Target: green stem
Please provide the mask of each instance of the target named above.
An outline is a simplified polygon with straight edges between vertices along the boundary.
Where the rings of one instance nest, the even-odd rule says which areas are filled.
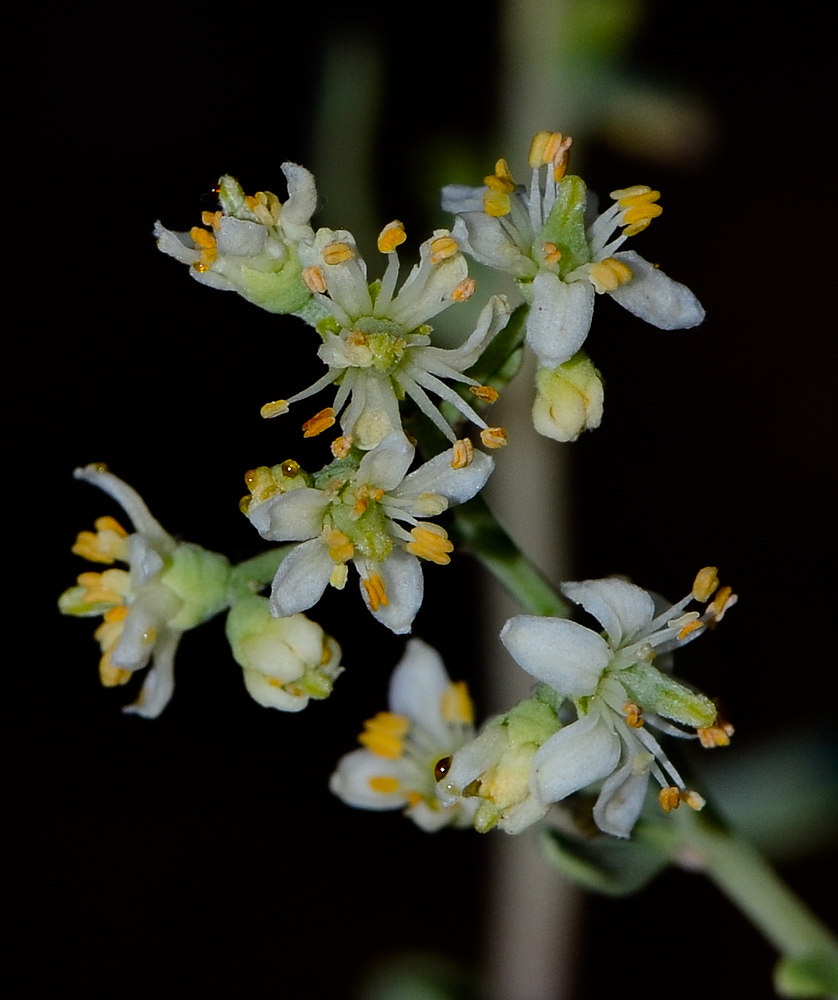
[[[513,596],[517,598],[527,611],[537,615],[567,617],[568,605],[526,556],[499,523],[482,497],[478,496],[468,502],[459,506],[454,513],[454,537],[486,567]]]
[[[838,942],[822,923],[777,874],[759,853],[743,840],[725,830],[706,817],[688,810],[679,810],[676,823],[639,826],[637,832],[641,839],[651,843],[677,863],[689,868],[699,867],[750,920],[786,959],[813,957],[814,966],[799,965],[808,978],[806,990],[798,987],[798,972],[789,966],[779,969],[777,986],[785,996],[834,996],[838,974]]]
[[[232,603],[236,600],[252,595],[272,581],[282,560],[295,546],[286,545],[271,549],[238,564],[231,571],[228,587],[228,592]]]

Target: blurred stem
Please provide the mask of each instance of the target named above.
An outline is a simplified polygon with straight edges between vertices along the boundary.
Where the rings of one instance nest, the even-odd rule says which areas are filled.
[[[566,603],[533,563],[528,559],[498,521],[482,497],[478,496],[456,508],[454,519],[454,532],[456,539],[488,569],[507,590],[531,614],[566,618],[568,609]]]
[[[834,994],[838,972],[838,942],[822,923],[777,874],[759,853],[746,842],[719,826],[704,815],[685,809],[678,812],[676,823],[645,825],[637,829],[637,836],[685,868],[702,870],[747,917],[785,958],[817,956],[819,985],[810,982],[810,992],[782,992],[789,996],[826,996]]]

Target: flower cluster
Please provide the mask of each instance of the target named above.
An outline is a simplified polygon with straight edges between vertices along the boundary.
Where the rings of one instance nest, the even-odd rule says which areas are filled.
[[[478,796],[489,804],[484,813],[497,816],[502,828],[515,833],[544,814],[551,804],[595,783],[603,782],[592,815],[600,830],[617,837],[628,837],[643,807],[651,776],[661,785],[660,804],[668,812],[683,801],[696,810],[704,805],[700,794],[689,790],[646,724],[671,735],[698,738],[704,747],[727,745],[733,730],[729,724],[718,721],[716,705],[668,675],[663,657],[717,623],[736,600],[729,587],[720,588],[716,570],[711,566],[698,573],[691,594],[676,604],[657,611],[654,598],[644,590],[618,578],[564,584],[562,592],[602,623],[604,636],[566,619],[518,616],[508,620],[500,636],[515,661],[551,692],[558,712],[554,721],[544,709],[522,742],[496,722],[471,744],[457,753],[439,791],[444,803],[463,795]],[[693,600],[708,603],[703,613],[685,610]],[[525,745],[526,753],[510,754],[516,743]],[[508,731],[514,719],[512,712],[503,722]],[[497,802],[497,787],[503,788],[504,802]],[[576,715],[574,721],[567,721],[564,708]],[[542,693],[536,702],[552,700]]]
[[[226,557],[189,543],[179,543],[160,526],[136,491],[101,465],[93,464],[75,470],[75,477],[97,486],[120,503],[136,530],[129,534],[112,516],[101,517],[95,523],[96,532],[81,531],[72,551],[94,563],[113,566],[101,572],[86,571],[78,577],[77,585],[62,593],[58,605],[62,613],[80,617],[104,617],[94,634],[101,647],[100,678],[104,686],[124,685],[134,673],[152,663],[137,701],[124,710],[151,718],[158,716],[170,700],[174,686],[174,658],[182,633],[208,620],[227,606],[227,586],[230,568]],[[114,563],[123,563],[128,569],[116,568]]]

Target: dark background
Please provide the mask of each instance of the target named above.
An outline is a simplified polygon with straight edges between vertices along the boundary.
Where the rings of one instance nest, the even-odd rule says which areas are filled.
[[[41,23],[18,90],[20,140],[8,174],[22,273],[15,279],[9,395],[17,561],[32,586],[12,595],[25,609],[11,664],[9,781],[20,842],[10,865],[24,888],[12,914],[25,973],[13,995],[226,993],[350,998],[384,955],[430,951],[479,978],[485,843],[475,834],[424,835],[400,818],[350,811],[325,791],[336,757],[352,748],[361,720],[384,706],[387,679],[404,646],[367,616],[354,593],[330,594],[314,616],[343,643],[348,668],[331,700],[288,717],[252,703],[224,649],[220,621],[185,636],[178,653],[176,697],[155,723],[119,714],[127,693],[100,690],[88,623],[59,618],[53,602],[83,568],[69,550],[76,533],[114,505],[71,477],[73,466],[100,460],[138,489],[167,530],[239,559],[259,551],[253,530],[236,509],[245,469],[290,458],[320,462],[284,425],[260,421],[257,408],[320,374],[303,325],[201,287],[153,247],[154,218],[179,231],[194,225],[220,172],[236,174],[248,190],[281,189],[280,161],[311,163],[320,63],[332,39],[355,31],[382,53],[372,193],[381,222],[398,215],[415,232],[446,223],[429,198],[428,152],[455,143],[488,167],[494,162],[493,109],[500,87],[493,7],[456,2],[395,23],[389,8],[220,10],[183,4],[131,9],[119,24],[82,7]],[[691,285],[707,308],[706,324],[685,334],[659,332],[601,301],[588,348],[607,379],[605,423],[572,446],[575,568],[579,579],[621,572],[677,600],[699,566],[714,562],[742,599],[718,634],[691,647],[678,671],[724,701],[737,729],[735,745],[763,804],[809,783],[835,798],[831,775],[805,756],[785,784],[772,754],[834,737],[833,569],[827,543],[832,514],[834,454],[830,170],[817,26],[789,17],[756,23],[723,3],[702,4],[686,24],[668,4],[654,2],[623,59],[626,70],[694,92],[712,113],[712,139],[694,156],[651,162],[595,132],[585,146],[585,180],[602,193],[645,178],[664,192],[666,211],[636,249]],[[638,899],[590,903],[578,996],[595,998],[613,989],[614,963],[634,970],[620,988],[631,997],[672,962],[679,997],[705,996],[708,985],[766,998],[773,952],[740,916],[697,876],[670,871]],[[463,559],[444,572],[430,566],[417,632],[444,652],[453,676],[472,678],[476,568]],[[812,824],[808,818],[778,830],[782,871],[827,920],[836,916],[826,843],[794,857]]]

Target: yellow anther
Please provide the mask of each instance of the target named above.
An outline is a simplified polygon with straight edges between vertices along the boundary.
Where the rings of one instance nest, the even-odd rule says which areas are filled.
[[[206,230],[196,226],[190,230],[190,235],[194,243],[203,249],[212,250],[216,249],[216,239]]]
[[[447,532],[438,525],[430,523],[415,526],[411,531],[414,541],[405,545],[406,551],[419,557],[440,565],[446,565],[450,563],[450,554],[455,546],[448,540]]]
[[[486,403],[494,403],[497,399],[499,394],[492,386],[486,385],[481,385],[477,386],[470,386],[469,391],[479,399]]]
[[[702,728],[697,730],[697,734],[702,747],[707,748],[711,748],[729,745],[731,738],[735,731],[733,725],[722,719],[717,719],[714,725]]]
[[[89,604],[101,603],[115,605],[121,605],[123,601],[123,596],[127,591],[128,575],[125,571],[117,570],[110,570],[103,573],[88,572],[80,574],[77,578],[77,583],[85,588],[84,603]],[[125,585],[118,589],[121,585]]]
[[[652,193],[652,189],[646,185],[636,185],[623,189],[618,189],[611,192],[609,196],[614,200],[619,202],[623,205],[630,204],[633,200]]]
[[[100,660],[99,669],[100,682],[105,687],[114,687],[123,685],[129,681],[132,675],[132,672],[123,668],[116,666],[111,663],[111,652],[109,649]]]
[[[303,268],[301,273],[301,277],[304,283],[312,293],[324,294],[326,291],[326,285],[323,273],[319,267],[313,265]]]
[[[431,251],[431,263],[436,264],[457,254],[459,250],[459,246],[456,240],[451,235],[437,237],[431,241],[430,247]]]
[[[484,212],[491,217],[502,217],[509,213],[511,209],[511,202],[508,194],[502,191],[498,191],[488,188],[483,193],[483,202]]]
[[[260,415],[265,419],[270,419],[288,412],[289,408],[286,400],[280,399],[264,404],[260,410]]]
[[[461,302],[469,300],[472,296],[476,288],[476,280],[468,276],[460,282],[452,291],[449,296],[452,301]]]
[[[623,229],[622,234],[625,237],[631,237],[639,233],[649,226],[652,217],[648,217],[629,225],[628,225]],[[659,265],[654,266],[659,267]]]
[[[306,438],[316,436],[334,425],[335,421],[334,410],[332,407],[327,407],[320,411],[302,425],[303,436]]]
[[[549,162],[549,159],[545,157],[545,151],[550,140],[553,134],[550,131],[544,130],[538,132],[534,137],[531,144],[528,161],[531,168],[535,170]]]
[[[330,558],[336,563],[345,563],[354,556],[354,546],[352,542],[346,534],[337,529],[326,529],[322,537],[323,542],[328,548]]]
[[[507,445],[507,435],[505,429],[501,427],[486,427],[480,432],[481,440],[485,447],[492,449],[497,449]]]
[[[409,806],[412,807],[423,801],[423,796],[418,791],[411,791],[407,793],[407,798]],[[438,800],[433,800],[426,802],[431,809],[435,809],[439,808]]]
[[[384,794],[391,794],[396,792],[400,786],[397,778],[389,776],[372,776],[368,782],[369,786],[373,791]]]
[[[213,212],[207,211],[202,211],[202,221],[203,225],[211,227],[217,231],[220,227],[222,216],[222,212],[220,211]]]
[[[470,724],[474,722],[474,706],[468,691],[468,687],[464,681],[450,683],[441,698],[441,711],[444,722],[452,723]]]
[[[330,450],[335,458],[342,459],[346,458],[351,449],[353,440],[352,435],[344,435],[333,440],[330,446]]]
[[[405,242],[406,238],[406,233],[403,224],[397,219],[386,225],[379,235],[378,240],[378,250],[382,253],[388,254],[394,252],[398,246]]]
[[[628,209],[622,216],[622,225],[630,226],[645,222],[648,226],[648,222],[662,214],[662,208],[659,204],[643,203]]]
[[[392,712],[379,712],[375,717],[364,722],[364,731],[358,737],[360,743],[378,755],[390,759],[397,759],[402,756],[404,748],[404,739],[410,728],[410,720],[406,717]]]
[[[612,292],[632,279],[632,270],[624,263],[614,258],[607,258],[601,262],[589,264],[588,277],[594,286],[597,293]]]
[[[346,563],[339,563],[334,566],[330,575],[329,584],[336,589],[340,590],[344,589],[348,579],[348,568]]]
[[[694,582],[692,590],[692,595],[695,600],[702,602],[708,601],[719,585],[719,580],[716,567],[709,566],[701,569],[696,576]]]
[[[562,255],[556,244],[552,241],[548,241],[543,244],[542,250],[544,254],[544,263],[547,265],[557,265],[562,256]]]
[[[107,610],[103,616],[104,622],[113,623],[122,621],[127,617],[128,611],[128,606],[121,604]]]
[[[113,532],[123,538],[128,538],[128,531],[112,516],[107,515],[96,519],[94,523],[95,528],[100,532],[109,531]]]
[[[688,636],[693,633],[704,628],[704,624],[699,620],[694,620],[686,623],[680,630],[677,637],[678,641],[682,641]]]
[[[706,800],[698,793],[693,790],[681,792],[680,799],[692,809],[696,811],[700,811],[706,803]]]
[[[680,806],[681,798],[680,790],[674,786],[666,788],[662,788],[659,794],[659,801],[662,809],[667,813]]]
[[[641,707],[634,702],[628,701],[621,707],[627,724],[633,728],[641,728],[643,724]]]
[[[95,522],[96,532],[84,531],[79,533],[71,551],[93,562],[111,564],[118,559],[124,559],[127,554],[127,531],[113,518],[108,516],[98,518]]]
[[[354,249],[350,244],[343,242],[334,242],[326,246],[323,251],[323,260],[328,265],[337,265],[351,260],[355,255]]]
[[[732,591],[732,587],[726,586],[719,589],[707,610],[711,612],[713,617],[713,625],[721,621],[727,611],[737,602],[738,598]]]
[[[453,449],[453,455],[451,463],[451,467],[455,469],[460,469],[469,466],[473,460],[474,454],[473,445],[469,439],[461,439],[454,442]]]
[[[383,581],[377,574],[373,574],[368,579],[363,577],[362,582],[366,592],[371,611],[375,612],[382,606],[388,606],[389,602]]]

